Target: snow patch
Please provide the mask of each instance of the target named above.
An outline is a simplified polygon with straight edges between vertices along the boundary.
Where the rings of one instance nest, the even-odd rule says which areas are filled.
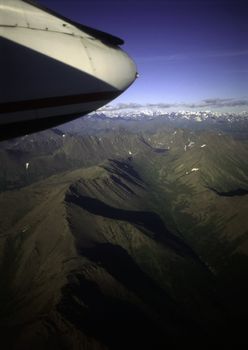
[[[188,147],[193,147],[195,143],[194,141],[190,141],[188,145]]]

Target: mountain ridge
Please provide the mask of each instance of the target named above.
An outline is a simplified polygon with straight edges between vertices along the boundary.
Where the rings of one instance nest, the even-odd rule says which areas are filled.
[[[246,276],[248,264],[247,213],[247,160],[248,153],[247,140],[218,131],[181,129],[164,127],[147,132],[143,129],[134,131],[122,130],[90,135],[49,131],[4,143],[1,152],[9,174],[18,174],[18,167],[12,167],[13,152],[18,149],[21,167],[28,177],[35,163],[38,173],[23,182],[21,177],[13,177],[11,189],[5,188],[0,194],[0,252],[1,298],[0,329],[9,349],[90,349],[145,348],[184,345],[198,345],[208,348],[214,344],[245,342],[243,321],[248,313]],[[52,172],[49,166],[52,161],[54,165]],[[61,168],[61,158],[65,161]],[[27,159],[30,164],[26,170]]]

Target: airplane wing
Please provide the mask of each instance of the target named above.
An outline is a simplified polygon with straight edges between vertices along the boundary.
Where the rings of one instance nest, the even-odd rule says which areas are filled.
[[[0,0],[0,139],[18,136],[48,128],[66,122],[95,110],[114,99],[129,87],[136,78],[136,66],[131,59],[119,46],[123,44],[122,40],[111,35],[74,22],[47,9],[30,0]]]

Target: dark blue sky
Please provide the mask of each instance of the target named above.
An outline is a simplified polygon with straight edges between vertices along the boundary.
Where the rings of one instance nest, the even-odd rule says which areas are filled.
[[[39,2],[68,17],[82,23],[105,31],[121,37],[125,40],[124,48],[136,62],[140,76],[137,82],[115,102],[156,103],[160,102],[167,103],[199,103],[206,99],[227,99],[244,100],[248,98],[248,5],[245,0],[224,1],[218,0],[197,0],[193,1],[181,0],[168,1],[156,0],[114,0],[40,0]],[[242,109],[247,109],[243,104]]]

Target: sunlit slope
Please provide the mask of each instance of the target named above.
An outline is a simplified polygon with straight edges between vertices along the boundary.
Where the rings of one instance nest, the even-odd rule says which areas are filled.
[[[156,197],[159,204],[157,207],[180,232],[186,231],[188,226],[189,235],[196,236],[193,232],[194,228],[211,226],[211,231],[215,229],[222,234],[221,238],[231,241],[246,233],[247,227],[244,220],[247,202],[248,186],[248,166],[246,161],[248,154],[248,142],[243,140],[237,140],[225,135],[208,133],[187,133],[181,130],[177,130],[169,137],[160,136],[159,147],[171,148],[165,154],[156,154],[152,157],[141,158],[134,161],[138,170],[149,185],[152,196],[152,206],[156,206]],[[152,145],[158,146],[158,134],[149,140]],[[182,227],[178,226],[182,220]],[[166,205],[162,205],[164,199]]]

